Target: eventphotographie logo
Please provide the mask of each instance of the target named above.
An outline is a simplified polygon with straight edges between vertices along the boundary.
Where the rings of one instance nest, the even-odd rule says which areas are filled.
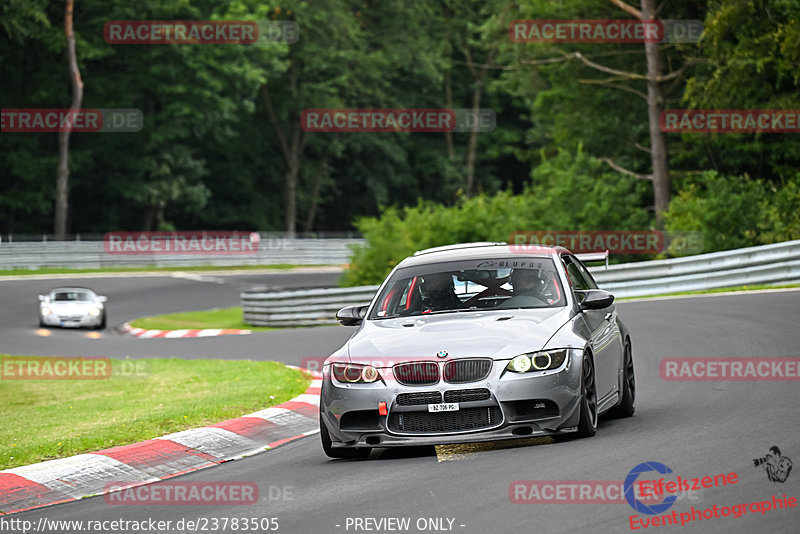
[[[641,474],[647,472],[653,471],[660,474],[665,474],[672,473],[671,469],[663,463],[651,461],[638,464],[629,473],[626,477],[624,483],[624,492],[625,498],[628,503],[635,511],[650,515],[655,515],[660,514],[667,510],[674,504],[677,499],[676,495],[665,496],[662,501],[655,503],[648,503],[644,502],[637,497],[634,492],[634,485]]]
[[[753,460],[755,467],[761,467],[766,471],[768,479],[772,482],[777,483],[784,483],[787,479],[792,469],[792,461],[787,457],[781,455],[780,449],[776,446],[772,446],[769,451],[765,456]]]

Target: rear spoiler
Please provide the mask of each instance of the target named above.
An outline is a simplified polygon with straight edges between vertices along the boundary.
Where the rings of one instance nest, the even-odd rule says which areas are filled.
[[[574,254],[580,261],[584,263],[595,262],[605,262],[605,268],[608,269],[609,249],[603,252],[583,253]]]

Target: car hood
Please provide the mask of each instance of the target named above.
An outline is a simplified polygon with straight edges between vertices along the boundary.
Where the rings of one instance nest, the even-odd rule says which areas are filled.
[[[410,359],[435,359],[440,351],[446,351],[449,359],[480,356],[498,359],[509,359],[520,353],[541,350],[557,330],[570,320],[570,310],[565,308],[526,310],[512,310],[459,313],[367,321],[348,343],[347,351],[351,361],[368,361],[373,365],[382,367]]]
[[[96,307],[101,307],[97,303],[90,301],[60,301],[56,302],[41,303],[42,305],[47,306],[56,313],[61,314],[72,313],[76,314],[81,313],[88,313],[89,310]]]

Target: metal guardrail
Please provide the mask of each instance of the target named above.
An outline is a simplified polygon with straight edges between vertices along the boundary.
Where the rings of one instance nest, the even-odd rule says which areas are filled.
[[[613,265],[606,270],[601,267],[590,268],[599,286],[619,297],[631,297],[759,284],[771,285],[800,282],[800,240],[674,259]],[[241,295],[245,323],[262,326],[292,326],[326,324],[335,324],[335,313],[344,306],[371,302],[379,286],[363,286],[351,288],[271,292],[258,291],[246,292]]]
[[[201,255],[159,254],[121,255],[105,253],[103,241],[60,241],[14,242],[3,241],[0,245],[0,271],[13,269],[64,268],[86,269],[134,267],[179,267],[209,265],[220,266],[294,264],[303,265],[317,264],[326,265],[340,265],[348,263],[351,254],[350,245],[362,244],[365,240],[357,238],[299,238],[271,237],[267,234],[263,234],[257,251],[253,254],[205,254]]]
[[[344,306],[362,304],[370,302],[378,289],[378,285],[349,288],[319,289],[267,292],[256,290],[241,293],[244,322],[256,326],[303,326],[335,323],[335,313]]]
[[[771,284],[800,283],[800,240],[665,260],[613,265],[606,270],[596,267],[590,268],[599,286],[611,292],[618,297],[631,297],[759,284]]]

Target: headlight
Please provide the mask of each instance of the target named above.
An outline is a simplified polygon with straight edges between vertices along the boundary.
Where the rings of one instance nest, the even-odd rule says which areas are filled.
[[[89,315],[93,317],[97,317],[100,313],[100,309],[96,307],[89,309]]]
[[[41,312],[43,316],[49,315],[53,312],[52,311],[49,307],[45,306],[41,308]]]
[[[566,349],[555,350],[521,354],[513,358],[507,366],[507,370],[517,373],[521,373],[554,369],[560,367],[566,359],[567,353]]]
[[[521,354],[512,359],[508,366],[509,370],[520,373],[527,372],[531,368],[532,364],[530,357],[526,354]]]
[[[377,369],[370,365],[350,364],[333,364],[332,367],[333,376],[337,381],[345,383],[372,383],[382,379]]]

